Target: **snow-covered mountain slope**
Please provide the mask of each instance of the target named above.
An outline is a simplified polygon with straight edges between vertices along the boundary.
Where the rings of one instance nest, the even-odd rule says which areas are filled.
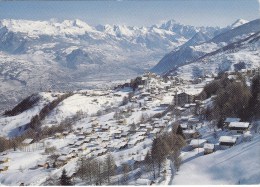
[[[231,25],[230,26],[232,29],[244,24],[250,22],[248,21],[243,19],[239,19],[236,21]]]
[[[168,51],[183,44],[199,31],[211,36],[220,29],[216,27],[197,27],[185,25],[170,21],[165,23],[160,26],[142,27],[119,25],[99,25],[95,27],[91,26],[80,20],[65,20],[60,22],[56,20],[44,21],[18,20],[12,20],[6,19],[0,21],[0,88],[1,102],[0,110],[4,110],[29,94],[43,90],[53,89],[58,90],[73,90],[81,88],[89,88],[91,82],[108,82],[112,80],[125,79],[135,76],[154,66],[163,55]]]
[[[0,120],[0,135],[1,137],[4,136],[14,137],[19,135],[23,133],[25,125],[30,122],[31,118],[35,115],[39,113],[39,112],[44,106],[52,101],[57,98],[58,95],[63,95],[60,93],[53,94],[51,93],[42,93],[44,92],[37,94],[33,94],[38,97],[39,97],[39,101],[32,106],[28,109],[24,111],[19,114],[12,116],[1,117]]]
[[[62,22],[56,22],[55,20],[47,21],[42,21],[20,20],[13,20],[3,19],[5,20],[1,20],[0,25],[2,27],[6,27],[10,31],[14,32],[15,33],[19,32],[28,35],[28,37],[37,37],[41,35],[81,35],[86,33],[84,32],[95,33],[95,30],[90,26],[86,23],[82,21],[77,19],[75,20],[65,20]]]
[[[242,184],[260,184],[260,175],[259,171],[260,163],[259,157],[260,149],[260,135],[255,136],[251,142],[246,142],[226,150],[216,152],[212,154],[201,156],[200,157],[196,150],[194,150],[194,155],[192,160],[186,162],[182,165],[180,170],[177,175],[173,178],[172,184],[179,185],[183,184],[188,185],[200,185],[205,184],[218,185],[223,184],[227,185]]]
[[[231,71],[235,71],[243,69],[252,68],[259,68],[260,64],[260,55],[259,51],[260,47],[260,32],[259,32],[247,38],[230,44],[226,46],[215,51],[209,53],[195,60],[188,64],[180,67],[167,73],[171,73],[181,75],[185,78],[190,79],[207,75],[211,77],[212,73],[216,74],[220,72]]]
[[[105,162],[108,154],[112,156],[114,163],[118,169],[111,177],[112,184],[118,184],[125,175],[121,169],[123,165],[128,164],[130,168],[134,168],[128,175],[128,184],[135,185],[146,185],[151,180],[155,185],[184,184],[260,184],[259,171],[260,162],[259,157],[260,146],[259,121],[250,122],[250,127],[241,134],[226,129],[222,130],[212,126],[212,121],[202,120],[199,116],[194,114],[195,105],[187,104],[182,107],[177,107],[173,110],[171,104],[174,99],[173,91],[200,93],[205,85],[214,78],[204,78],[200,84],[193,84],[189,82],[178,80],[178,85],[173,76],[167,81],[162,77],[148,72],[140,78],[147,81],[145,85],[139,85],[135,91],[130,87],[102,90],[98,89],[74,91],[64,98],[65,93],[49,92],[44,92],[31,96],[28,101],[38,96],[39,100],[19,113],[12,116],[0,116],[0,136],[11,141],[13,137],[27,132],[21,130],[36,115],[40,116],[45,115],[37,123],[37,128],[28,129],[26,136],[18,140],[23,143],[18,146],[5,144],[8,148],[0,153],[0,166],[6,170],[1,172],[0,179],[0,184],[5,185],[41,185],[60,184],[59,179],[64,168],[69,176],[74,175],[73,185],[96,185],[96,175],[92,176],[93,181],[88,181],[79,177],[78,172],[81,158]],[[151,167],[149,161],[145,160],[153,148],[155,138],[173,135],[171,140],[178,143],[175,130],[179,123],[183,127],[190,128],[186,132],[194,132],[199,133],[202,139],[192,138],[187,140],[187,145],[180,152],[182,162],[177,172],[174,162],[179,160],[173,160],[171,156],[163,158],[160,175],[153,176],[153,172],[157,171],[158,166],[154,164],[155,168]],[[223,151],[219,141],[221,136],[229,136],[238,140],[235,145]],[[195,148],[196,143],[209,141],[215,148],[213,153],[205,155],[206,149],[202,148]],[[203,109],[212,104],[212,98],[201,101]],[[177,118],[173,111],[182,109]],[[109,185],[108,180],[103,180],[101,185]],[[126,103],[124,98],[128,97],[131,93],[132,97]],[[140,171],[135,176],[129,175],[136,170]],[[253,76],[244,72],[247,79]],[[152,94],[155,90],[157,94]],[[24,143],[23,138],[27,138]]]
[[[151,69],[153,72],[160,73],[164,73],[170,71],[175,71],[180,67],[197,61],[201,57],[207,54],[215,51],[220,52],[224,47],[236,42],[242,41],[242,40],[255,33],[260,31],[260,19],[258,19],[241,25],[231,29],[227,29],[227,31],[221,33],[211,39],[210,39],[209,35],[199,32],[197,34],[184,44],[163,57],[156,66]],[[254,48],[258,48],[258,44],[252,49],[251,48],[249,43],[247,51],[251,51],[256,49]],[[256,53],[256,57],[260,55]],[[235,23],[234,23],[236,25],[240,25]],[[254,63],[252,61],[252,66]],[[201,66],[200,69],[204,67]]]

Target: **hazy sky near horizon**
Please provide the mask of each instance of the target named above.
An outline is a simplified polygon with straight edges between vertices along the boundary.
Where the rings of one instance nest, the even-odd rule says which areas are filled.
[[[148,26],[161,23],[163,21],[173,19],[180,23],[198,26],[219,26],[223,27],[232,23],[239,18],[242,18],[250,21],[255,19],[260,18],[259,9],[259,0],[168,0],[154,1],[148,0],[134,1],[118,0],[116,1],[0,1],[0,19],[19,19],[42,20],[48,20],[52,18],[57,18],[58,20],[71,19],[81,19],[91,25],[106,24],[123,24],[135,26]]]

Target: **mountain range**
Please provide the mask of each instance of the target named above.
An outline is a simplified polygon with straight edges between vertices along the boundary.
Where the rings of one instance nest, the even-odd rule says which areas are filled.
[[[224,28],[216,27],[196,27],[179,23],[174,20],[170,20],[159,25],[154,25],[147,27],[140,27],[121,25],[103,25],[91,26],[80,20],[70,20],[58,21],[54,19],[47,21],[17,20],[8,19],[0,20],[0,94],[1,98],[0,105],[0,110],[4,110],[11,107],[26,96],[32,93],[45,90],[71,90],[88,88],[93,87],[103,87],[111,84],[111,81],[129,79],[141,74],[146,71],[150,70],[160,74],[170,72],[178,72],[174,69],[188,66],[194,60],[200,58],[208,53],[218,50],[225,46],[245,38],[259,30],[259,19],[251,22],[241,19],[230,25]],[[250,48],[258,47],[250,43]],[[189,75],[195,75],[193,70]]]
[[[228,27],[222,32],[211,38],[207,33],[198,32],[188,41],[184,44],[176,48],[161,59],[157,65],[152,68],[152,71],[161,74],[173,73],[179,75],[185,75],[189,78],[195,78],[204,74],[219,73],[219,72],[239,70],[249,68],[255,68],[259,67],[259,63],[260,57],[258,52],[260,44],[259,38],[260,28],[260,18],[249,22],[242,20],[237,21],[229,27]],[[241,68],[237,69],[238,65]]]

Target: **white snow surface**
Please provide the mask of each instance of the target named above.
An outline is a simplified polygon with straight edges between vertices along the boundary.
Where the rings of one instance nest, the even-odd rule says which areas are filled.
[[[260,165],[260,161],[259,157],[260,151],[260,136],[258,135],[250,142],[246,142],[238,145],[226,150],[220,151],[215,152],[211,154],[202,156],[200,153],[199,156],[196,149],[193,153],[195,155],[194,159],[187,162],[183,163],[179,172],[174,177],[172,184],[177,185],[200,185],[205,184],[218,185],[223,184],[227,185],[242,184],[260,184],[260,175],[259,171]],[[196,154],[198,155],[196,158]]]

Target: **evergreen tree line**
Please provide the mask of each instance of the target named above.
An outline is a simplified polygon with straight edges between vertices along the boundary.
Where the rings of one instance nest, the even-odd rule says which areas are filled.
[[[10,110],[6,110],[4,113],[4,115],[9,116],[15,116],[29,109],[40,100],[40,96],[36,94],[32,94],[32,95],[28,97],[22,101],[12,109]]]
[[[251,86],[247,86],[245,78],[241,74],[237,74],[237,79],[233,80],[228,79],[227,75],[225,74],[218,80],[216,80],[205,86],[203,91],[200,96],[204,99],[208,98],[214,95],[213,100],[213,108],[207,108],[205,112],[206,119],[211,120],[215,120],[218,122],[218,126],[221,127],[225,118],[230,117],[237,117],[242,119],[242,121],[249,121],[260,118],[260,75],[256,75],[252,78],[251,82]]]
[[[0,152],[2,152],[9,149],[13,149],[14,151],[18,149],[17,148],[21,145],[21,142],[27,138],[35,137],[36,135],[35,131],[29,130],[27,131],[23,134],[19,136],[12,138],[8,139],[4,137],[0,137]]]
[[[27,128],[30,128],[35,130],[39,130],[41,122],[54,108],[58,106],[59,102],[60,103],[67,98],[73,95],[73,93],[69,92],[71,93],[67,93],[60,96],[58,96],[58,98],[49,103],[41,109],[41,110],[38,115],[33,116],[31,120],[27,126]]]
[[[152,174],[153,179],[155,179],[160,176],[162,169],[163,163],[165,162],[166,158],[170,159],[174,164],[175,169],[178,171],[180,167],[181,163],[181,160],[180,155],[181,149],[186,143],[181,132],[180,133],[178,129],[175,129],[179,127],[175,123],[173,126],[175,130],[171,131],[173,132],[163,134],[158,137],[153,141],[151,151],[149,151],[145,159],[146,169],[146,170],[151,172]]]
[[[90,185],[94,185],[111,184],[112,180],[111,179],[114,174],[115,176],[116,171],[116,167],[114,159],[109,153],[105,158],[104,160],[98,159],[92,159],[84,157],[82,157],[79,159],[77,164],[78,168],[76,174],[77,178],[78,177],[87,184]]]

